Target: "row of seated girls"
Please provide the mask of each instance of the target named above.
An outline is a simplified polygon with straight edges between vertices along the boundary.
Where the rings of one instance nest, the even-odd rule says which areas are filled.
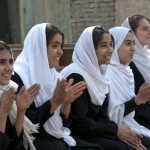
[[[66,67],[59,73],[55,68],[59,66],[59,60],[63,53],[64,35],[57,27],[48,23],[44,23],[38,24],[32,27],[25,38],[23,50],[14,63],[12,52],[5,42],[0,41],[0,96],[0,119],[3,120],[0,124],[0,150],[95,150],[150,150],[150,124],[148,127],[148,111],[150,95],[150,87],[148,79],[148,64],[150,60],[148,56],[149,52],[147,44],[150,44],[150,22],[146,17],[139,15],[128,17],[121,27],[113,27],[108,31],[99,26],[87,27],[81,34],[75,46],[72,57],[72,63]],[[139,76],[137,78],[134,70],[138,72]],[[135,67],[131,70],[132,66]]]

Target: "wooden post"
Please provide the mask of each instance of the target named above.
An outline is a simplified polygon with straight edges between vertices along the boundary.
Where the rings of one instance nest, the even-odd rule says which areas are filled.
[[[20,28],[21,32],[20,30],[21,36],[21,43],[23,43],[25,35],[24,22],[24,4],[23,0],[19,0],[19,8],[20,22]]]

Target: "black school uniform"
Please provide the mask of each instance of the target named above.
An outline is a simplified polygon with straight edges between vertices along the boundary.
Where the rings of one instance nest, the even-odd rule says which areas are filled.
[[[11,123],[8,117],[7,120],[5,133],[0,132],[0,150],[25,150],[25,149],[23,145],[23,139],[22,141],[23,137],[23,132],[22,132],[19,138],[17,135],[17,133],[15,127],[11,125]]]
[[[103,150],[131,150],[135,149],[131,147],[124,143],[116,139],[118,127],[117,124],[112,121],[111,122],[108,118],[107,112],[108,104],[108,99],[105,99],[105,100],[102,106],[94,105],[91,101],[91,99],[88,90],[86,89],[83,94],[72,103],[71,108],[71,113],[72,121],[70,127],[72,134],[79,139],[86,140],[86,141],[94,143],[99,144],[102,146]],[[68,80],[73,77],[75,83],[82,81],[84,81],[83,77],[79,74],[75,73],[71,73],[67,78]]]
[[[35,138],[34,143],[33,143],[36,148],[36,150],[102,150],[102,149],[99,145],[86,142],[81,140],[75,139],[77,144],[77,146],[73,147],[68,146],[68,144],[62,139],[55,138],[55,137],[49,134],[44,130],[43,125],[53,114],[50,114],[51,104],[49,100],[46,102],[41,106],[36,108],[35,105],[35,103],[33,103],[27,111],[26,116],[35,124],[39,123],[40,127],[38,131],[40,132],[38,133],[34,133],[33,135]],[[19,91],[22,86],[23,86],[23,82],[22,81],[17,73],[14,73],[14,75],[12,75],[12,80],[18,84],[19,86]],[[63,115],[62,113],[61,116],[63,120],[64,126],[67,126],[68,124],[68,122]]]
[[[142,125],[149,129],[150,129],[150,102],[147,102],[147,103],[140,105],[141,106],[137,108],[139,109],[136,109],[135,113],[135,117],[134,117],[137,122]],[[141,85],[145,82],[145,81],[142,75],[139,71],[133,61],[132,63],[131,61],[130,66],[132,70],[134,75],[135,85],[135,94],[137,94]]]

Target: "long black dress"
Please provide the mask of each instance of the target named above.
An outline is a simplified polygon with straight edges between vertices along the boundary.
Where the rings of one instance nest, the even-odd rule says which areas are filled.
[[[140,124],[144,126],[149,129],[150,129],[150,102],[147,102],[147,103],[140,105],[140,108],[139,106],[137,110],[136,108],[135,115],[135,120]],[[142,75],[139,71],[133,61],[131,64],[130,62],[130,66],[132,70],[134,75],[135,85],[135,94],[137,94],[141,85],[145,82],[145,81]]]
[[[111,122],[108,118],[107,111],[108,103],[108,99],[105,100],[102,106],[94,105],[91,101],[91,99],[88,90],[85,90],[83,94],[76,100],[72,103],[71,109],[71,113],[72,121],[70,127],[71,131],[73,135],[74,136],[80,139],[88,141],[93,143],[100,144],[104,150],[131,150],[135,149],[131,147],[126,144],[123,143],[116,138],[117,134],[118,127],[117,124],[112,121]],[[83,77],[79,74],[73,73],[66,78],[68,79],[73,78],[75,83],[82,81],[84,81]]]
[[[7,120],[5,133],[0,132],[0,150],[25,150],[23,144],[22,135],[23,137],[23,131],[21,134],[19,138],[17,135],[16,130],[14,126],[12,126],[10,121],[9,118]]]
[[[67,143],[65,143],[63,139],[59,139],[54,137],[46,132],[43,127],[43,124],[54,114],[50,114],[50,112],[51,104],[49,100],[46,102],[41,106],[36,108],[35,105],[35,103],[33,103],[27,111],[27,112],[26,116],[35,124],[39,123],[40,127],[39,129],[39,133],[34,133],[33,136],[35,137],[34,144],[36,148],[36,150],[102,150],[102,149],[99,145],[86,142],[86,141],[79,140],[75,138],[74,139],[76,140],[77,146],[73,147],[69,147]],[[14,73],[11,80],[12,80],[18,84],[19,86],[19,91],[23,84],[23,83],[21,79],[17,73]],[[61,116],[62,117],[64,126],[67,126],[68,124],[68,120],[65,120],[65,118],[62,113]]]

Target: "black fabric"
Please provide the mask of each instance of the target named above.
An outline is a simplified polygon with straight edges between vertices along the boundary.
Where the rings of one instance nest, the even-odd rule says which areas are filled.
[[[19,92],[21,88],[23,86],[24,86],[23,82],[20,77],[16,72],[14,72],[11,77],[11,80],[18,84],[19,85],[18,90]]]
[[[0,150],[7,150],[12,141],[12,139],[5,133],[0,132]]]
[[[130,100],[126,102],[125,102],[124,106],[125,104],[125,109],[124,116],[128,115],[130,113],[138,108],[138,104],[137,106],[135,102],[135,97]]]
[[[68,150],[69,148],[67,144],[62,140],[64,139],[58,139],[52,136],[46,132],[45,131],[43,127],[42,126],[39,130],[39,133],[36,133],[32,135],[35,137],[34,144],[36,148],[36,150],[47,150],[51,149],[54,150],[52,149],[57,150]]]
[[[117,140],[116,138],[118,127],[114,122],[109,120],[108,117],[107,112],[108,104],[108,100],[105,100],[102,106],[99,106],[92,104],[90,96],[88,90],[86,89],[83,94],[72,103],[71,108],[71,113],[72,121],[70,126],[73,136],[77,137],[79,139],[85,140],[88,142],[90,142],[98,144],[104,149],[102,150],[134,150],[131,147]],[[68,76],[67,79],[73,78],[75,83],[82,81],[84,81],[83,77],[79,74],[73,73]]]
[[[131,98],[133,99],[129,100],[124,103],[125,107],[124,116],[128,115],[130,113],[138,108],[138,105],[136,105],[135,100],[135,98]],[[108,105],[108,95],[107,93],[106,98],[104,102],[105,103],[106,103],[107,100],[107,105],[105,104],[105,107],[109,106]],[[104,108],[103,107],[104,103],[101,108],[104,110],[105,109],[106,112],[105,113],[107,112],[106,108]],[[106,117],[109,115],[105,116]]]
[[[21,137],[18,137],[16,131],[15,127],[11,125],[9,118],[7,118],[6,128],[5,133],[0,132],[0,150],[25,150],[24,146],[23,145],[23,139],[22,135],[23,137],[23,131],[20,136]]]
[[[145,82],[145,81],[142,75],[137,68],[134,63],[135,62],[131,62],[129,65],[132,70],[134,75],[135,87],[135,94],[137,94],[141,85]]]
[[[74,138],[75,139],[77,143],[76,147],[71,147],[71,150],[103,150],[101,146],[98,144],[94,144],[90,142],[85,142],[85,141]]]
[[[45,131],[42,127],[40,130],[40,134],[33,134],[34,138],[35,136],[36,138],[34,141],[34,145],[36,145],[37,150],[49,150],[49,148],[53,150],[53,149],[56,150],[102,150],[102,149],[98,144],[94,144],[86,142],[82,140],[77,140],[79,139],[74,138],[77,144],[75,147],[69,147],[67,143],[62,139],[58,139],[45,132]]]
[[[144,136],[141,140],[141,143],[148,149],[146,150],[150,150],[150,138]]]
[[[150,102],[147,102],[147,103],[140,105],[141,106],[137,108],[135,112],[135,117],[134,117],[137,122],[142,125],[149,129],[150,129]],[[135,85],[135,94],[137,94],[141,85],[145,82],[145,81],[142,75],[139,71],[133,61],[131,64],[130,62],[130,66],[132,70],[134,75]]]
[[[102,150],[102,149],[99,145],[95,144],[93,144],[80,140],[78,140],[76,139],[77,146],[73,147],[69,147],[67,143],[65,143],[63,139],[60,139],[56,138],[49,134],[44,131],[43,124],[54,114],[50,114],[51,104],[49,100],[48,100],[41,106],[36,108],[35,105],[35,103],[32,104],[27,111],[26,116],[35,124],[39,123],[38,124],[40,125],[39,132],[40,133],[34,133],[33,136],[35,137],[34,144],[36,148],[36,150],[50,150],[48,149],[55,150],[71,150],[69,149],[78,150]],[[14,73],[11,79],[16,82],[19,86],[19,90],[23,85],[23,83],[21,79],[17,73]],[[70,119],[68,123],[67,121],[61,112],[62,121],[63,119],[64,126],[68,126],[68,124],[70,123]]]

